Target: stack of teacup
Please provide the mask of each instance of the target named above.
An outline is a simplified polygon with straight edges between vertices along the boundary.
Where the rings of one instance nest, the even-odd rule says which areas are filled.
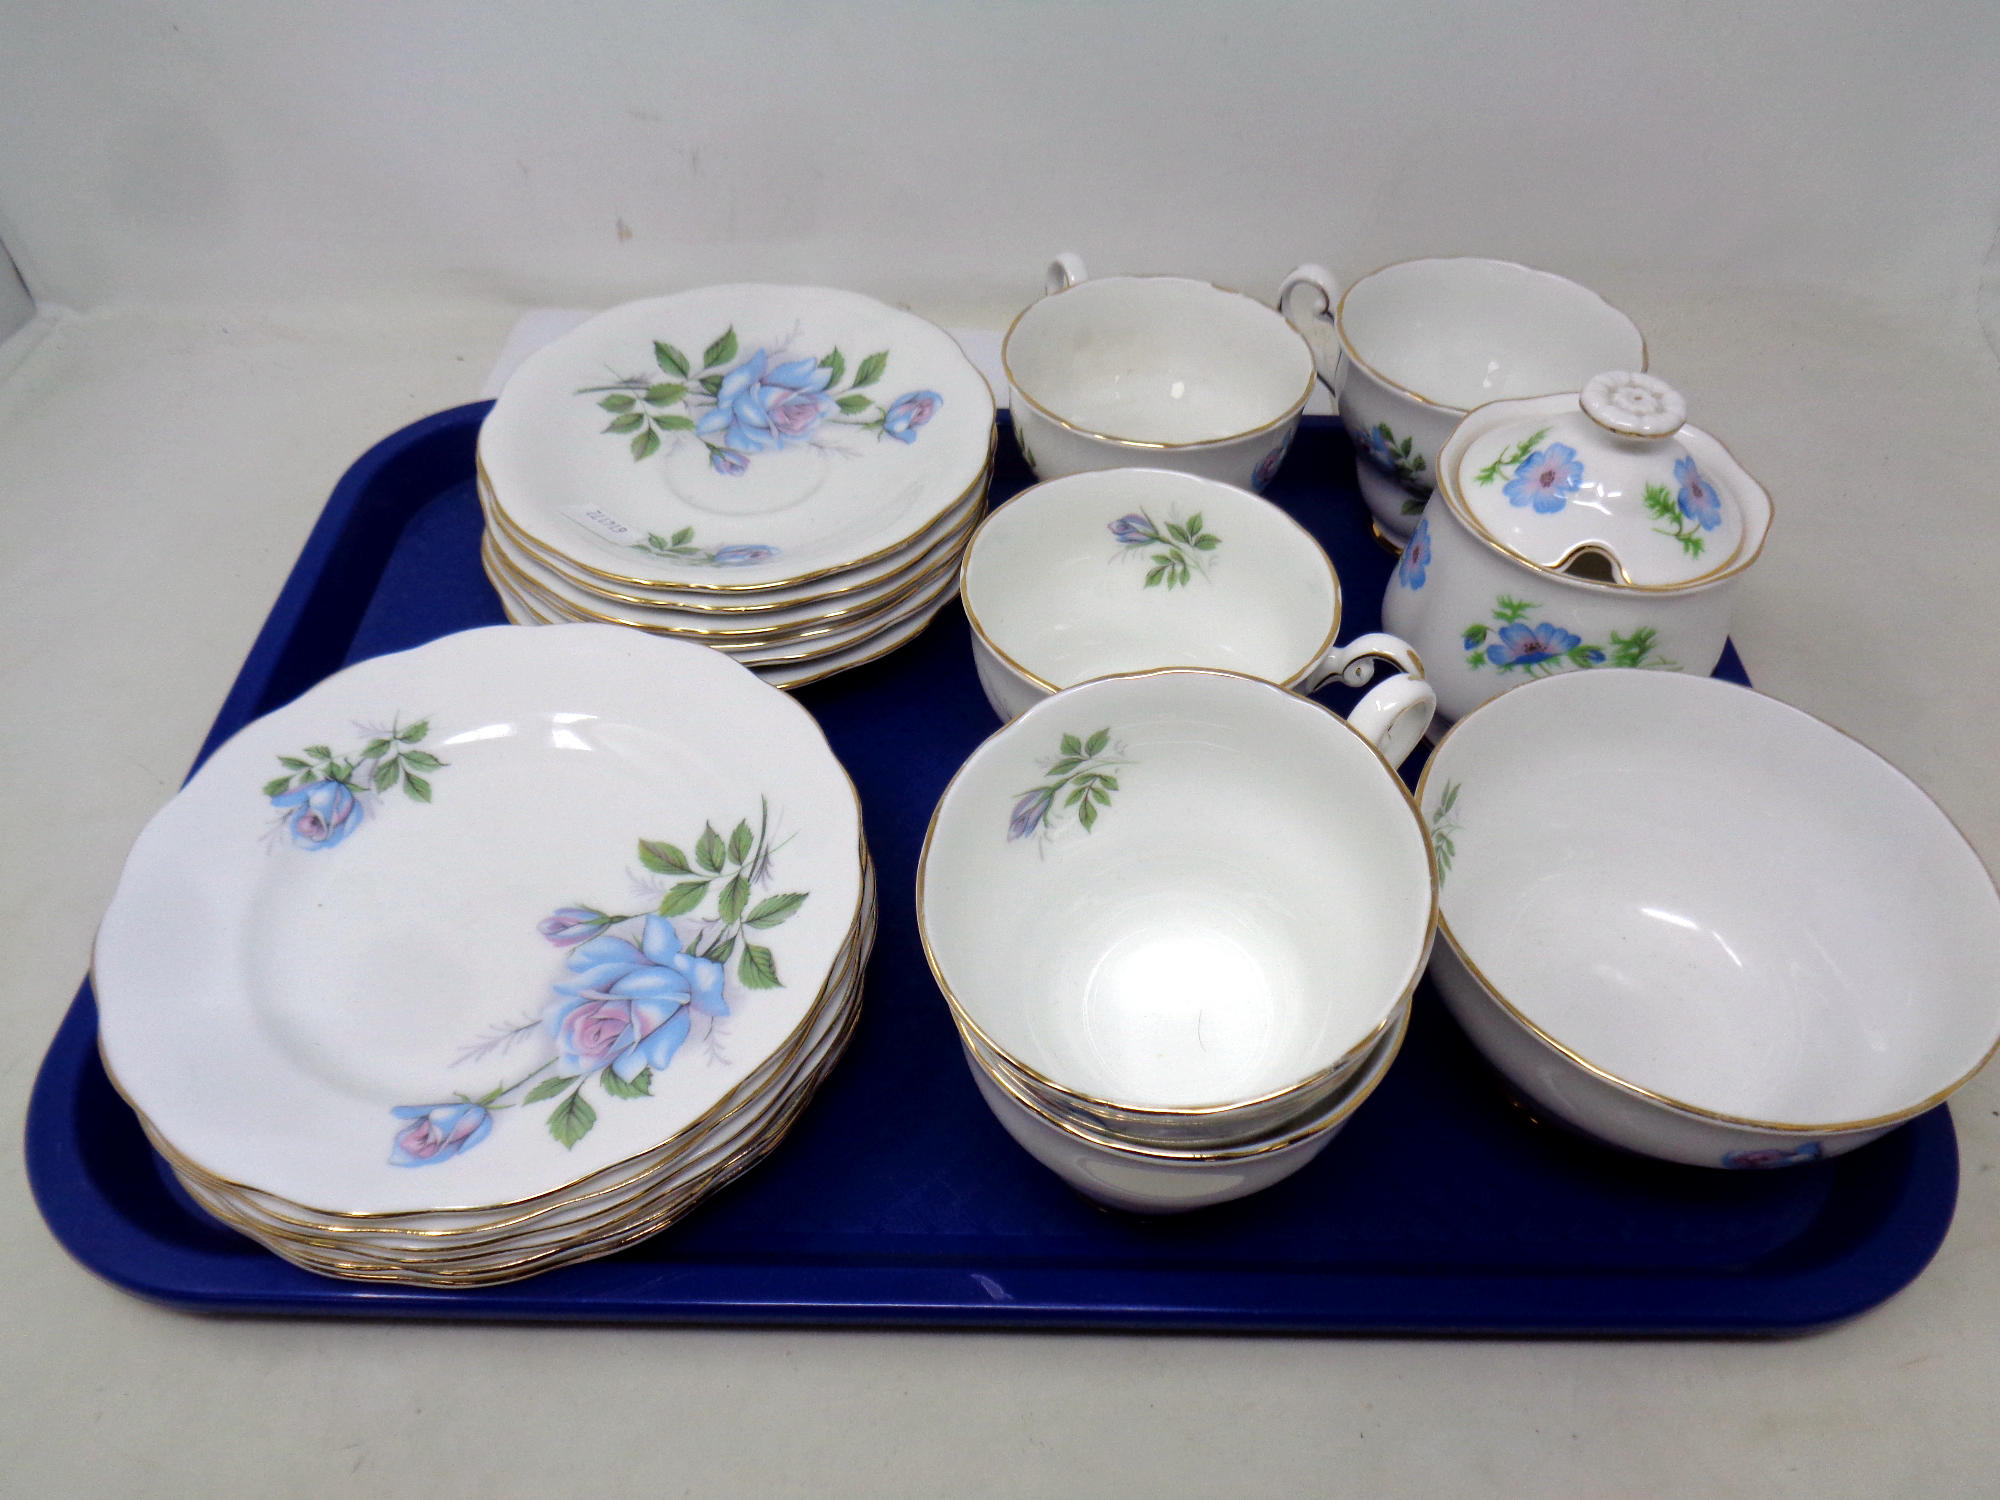
[[[1081,1192],[1111,1206],[1156,1213],[1195,1209],[1266,1188],[1312,1161],[1375,1089],[1398,1051],[1434,931],[1436,896],[1427,832],[1389,761],[1407,751],[1429,717],[1425,687],[1402,675],[1378,687],[1354,725],[1278,685],[1234,672],[1176,669],[1095,678],[1034,705],[986,742],[959,771],[938,806],[920,862],[916,905],[927,956],[954,1017],[975,1082],[1002,1126],[1027,1151]]]

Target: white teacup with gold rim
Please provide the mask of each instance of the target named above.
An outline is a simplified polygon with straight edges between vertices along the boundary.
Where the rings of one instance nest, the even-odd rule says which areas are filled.
[[[1163,1146],[1120,1139],[1074,1126],[1039,1107],[1034,1098],[998,1071],[976,1037],[962,1035],[963,1049],[978,1092],[1006,1131],[1028,1153],[1080,1193],[1106,1206],[1144,1214],[1182,1213],[1246,1197],[1297,1173],[1322,1153],[1379,1086],[1399,1052],[1410,1021],[1407,1006],[1397,1013],[1388,1035],[1374,1045],[1350,1078],[1292,1122],[1263,1139],[1217,1148]]]
[[[1252,488],[1263,489],[1282,463],[1315,380],[1312,350],[1272,308],[1246,295],[1195,279],[1167,276],[1116,276],[1087,280],[1081,260],[1066,253],[1049,266],[1046,295],[1017,316],[1003,341],[1002,360],[1012,388],[1012,424],[1023,455],[1039,479],[1120,466],[1169,468]]]
[[[988,515],[966,549],[961,586],[979,679],[996,714],[1011,719],[1054,692],[1091,678],[1163,667],[1207,667],[1240,672],[1309,694],[1337,675],[1352,687],[1368,683],[1380,658],[1409,675],[1384,682],[1357,713],[1362,723],[1401,717],[1429,696],[1418,656],[1399,638],[1375,632],[1336,646],[1342,608],[1340,581],[1323,548],[1282,509],[1243,489],[1186,474],[1150,469],[1116,469],[1068,476],[1026,489]]]
[[[1397,545],[1411,534],[1433,488],[1440,447],[1467,411],[1488,402],[1577,390],[1595,371],[1646,368],[1645,342],[1631,319],[1590,290],[1561,276],[1500,260],[1450,256],[1402,261],[1363,276],[1340,293],[1332,274],[1316,264],[1297,267],[1281,286],[1277,306],[1312,344],[1319,371],[1336,397],[1342,422],[1357,451],[1357,479],[1380,534]]]
[[[1133,1116],[1161,1121],[1160,1141],[1245,1141],[1294,1120],[1353,1074],[1407,1004],[1431,942],[1435,886],[1428,842],[1407,790],[1371,739],[1324,707],[1255,678],[1212,671],[1163,671],[1092,680],[1037,705],[990,737],[962,766],[939,802],[918,867],[917,917],[928,960],[961,1028],[1062,1099],[1130,1139]]]

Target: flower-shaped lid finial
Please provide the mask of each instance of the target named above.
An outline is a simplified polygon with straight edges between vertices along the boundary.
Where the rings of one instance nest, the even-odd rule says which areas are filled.
[[[1604,429],[1623,436],[1652,438],[1669,436],[1686,424],[1686,402],[1678,392],[1654,376],[1640,372],[1614,371],[1597,374],[1586,384],[1580,396],[1580,406],[1589,417]]]
[[[1637,588],[1672,589],[1690,586],[1728,570],[1745,548],[1746,526],[1742,506],[1710,475],[1721,447],[1687,422],[1687,403],[1670,385],[1648,374],[1613,370],[1591,378],[1580,393],[1493,403],[1470,414],[1448,445],[1440,466],[1453,507],[1501,549],[1534,567]]]

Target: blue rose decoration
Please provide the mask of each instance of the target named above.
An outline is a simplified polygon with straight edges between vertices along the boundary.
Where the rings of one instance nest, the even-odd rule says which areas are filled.
[[[1699,471],[1694,459],[1690,455],[1677,461],[1674,467],[1674,477],[1679,484],[1678,505],[1682,513],[1699,524],[1703,530],[1714,530],[1720,525],[1722,515],[1720,498]]]
[[[437,1164],[477,1145],[491,1131],[492,1117],[486,1108],[474,1102],[464,1101],[448,1104],[394,1107],[393,1116],[410,1122],[396,1133],[388,1163],[392,1165],[410,1167]]]
[[[655,915],[646,918],[640,946],[618,937],[599,937],[577,948],[565,962],[576,978],[554,986],[561,997],[547,1009],[543,1022],[557,1044],[559,1069],[572,1076],[608,1066],[627,1083],[645,1068],[665,1069],[690,1031],[689,1009],[714,1017],[729,1014],[723,995],[723,967],[717,962],[685,953],[669,920]]]
[[[1503,489],[1511,504],[1517,507],[1530,506],[1538,513],[1553,513],[1561,511],[1582,483],[1584,469],[1573,448],[1561,443],[1553,443],[1530,454],[1520,464]]]
[[[883,435],[907,444],[915,442],[916,429],[928,423],[942,404],[942,397],[933,391],[921,390],[904,394],[886,408],[882,424]]]
[[[1531,626],[1520,622],[1502,626],[1497,630],[1498,642],[1487,647],[1487,659],[1498,666],[1533,665],[1564,655],[1581,644],[1580,637],[1548,621]]]
[[[1109,523],[1108,528],[1116,541],[1125,546],[1135,546],[1158,540],[1145,516],[1133,513],[1121,517]]]
[[[598,936],[616,919],[594,907],[561,907],[537,924],[539,934],[557,946],[572,947]]]
[[[833,372],[809,356],[770,368],[767,352],[761,349],[725,376],[715,395],[715,405],[696,421],[696,435],[711,447],[711,464],[719,473],[741,474],[747,466],[741,456],[779,448],[807,439],[834,405],[823,393]]]
[[[1008,837],[1010,841],[1026,837],[1040,828],[1053,804],[1058,785],[1038,788],[1023,795],[1015,806],[1010,819]]]
[[[769,561],[778,556],[778,549],[769,545],[757,544],[732,544],[715,549],[713,560],[718,566],[731,567],[751,566]]]
[[[363,821],[363,810],[352,789],[344,783],[333,780],[323,780],[275,794],[271,800],[274,806],[289,810],[286,826],[295,845],[309,850],[331,848],[349,836]]]
[[[1427,516],[1419,524],[1406,545],[1397,567],[1397,579],[1406,587],[1414,591],[1424,587],[1428,564],[1431,559],[1431,548]]]

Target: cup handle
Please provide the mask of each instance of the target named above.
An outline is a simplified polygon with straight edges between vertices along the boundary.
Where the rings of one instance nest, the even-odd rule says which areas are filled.
[[[1316,362],[1322,370],[1333,368],[1337,351],[1329,345],[1339,293],[1331,273],[1319,264],[1307,263],[1296,267],[1282,282],[1276,302],[1277,309],[1313,349]],[[1337,410],[1338,396],[1335,392],[1334,399]]]
[[[1386,660],[1414,679],[1423,680],[1426,674],[1421,659],[1412,647],[1401,638],[1384,632],[1373,632],[1357,637],[1345,645],[1330,647],[1301,682],[1298,690],[1309,695],[1337,675],[1346,686],[1360,688],[1373,680],[1377,659]]]
[[[1045,273],[1045,296],[1067,290],[1087,279],[1087,271],[1081,258],[1073,252],[1066,251],[1057,255],[1049,264]]]
[[[1348,714],[1348,723],[1380,751],[1392,768],[1399,768],[1416,744],[1423,738],[1434,715],[1437,700],[1434,688],[1422,679],[1402,672],[1373,688]]]

